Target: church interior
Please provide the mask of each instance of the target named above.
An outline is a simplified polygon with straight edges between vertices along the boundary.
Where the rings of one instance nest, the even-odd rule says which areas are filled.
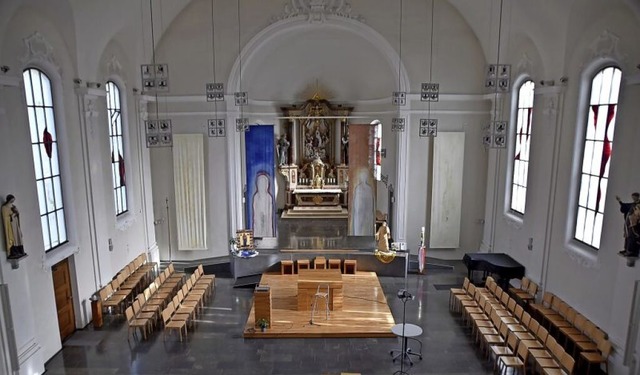
[[[604,334],[591,350],[604,358],[591,373],[640,375],[640,265],[635,264],[640,246],[640,173],[633,172],[640,161],[640,78],[640,0],[115,0],[0,0],[0,189],[5,257],[0,260],[0,374],[192,373],[319,374],[429,373],[488,374],[493,370],[465,326],[471,321],[450,299],[467,275],[487,292],[495,283],[471,270],[472,258],[502,254],[523,271],[496,284],[518,288],[530,281],[538,288],[532,299],[519,300],[526,311],[551,293],[567,309],[557,313],[573,325],[578,314]],[[153,294],[156,280],[171,284],[178,276],[185,310],[192,298],[199,298],[178,332],[163,332],[160,314],[147,336],[129,334],[132,320],[125,317],[137,296],[118,294],[120,288]],[[422,355],[389,356],[389,348],[420,343]],[[260,293],[268,293],[269,317],[263,325]],[[391,328],[405,322],[417,332],[399,334]],[[319,285],[310,269],[326,268]],[[309,314],[311,298],[325,297]]]

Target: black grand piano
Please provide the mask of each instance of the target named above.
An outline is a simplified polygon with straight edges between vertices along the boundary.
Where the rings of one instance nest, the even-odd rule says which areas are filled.
[[[510,279],[515,278],[520,279],[525,276],[525,267],[508,255],[504,253],[466,253],[463,258],[463,262],[467,267],[469,280],[473,282],[473,275],[472,271],[484,271],[485,274],[490,273],[497,276],[497,281],[500,286],[504,288],[508,286]]]

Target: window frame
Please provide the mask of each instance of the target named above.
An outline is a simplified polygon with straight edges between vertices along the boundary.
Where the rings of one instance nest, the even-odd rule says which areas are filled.
[[[110,160],[111,173],[110,176],[111,186],[114,196],[114,208],[116,217],[118,218],[127,213],[130,209],[129,190],[126,183],[126,174],[125,175],[124,184],[122,184],[120,172],[126,173],[126,154],[127,155],[125,143],[126,142],[124,120],[123,90],[120,88],[120,84],[114,79],[108,79],[105,85],[109,142],[111,162]],[[117,106],[112,107],[111,104],[109,88],[111,84],[116,90],[115,94],[118,97]],[[119,115],[119,134],[114,134],[113,129],[114,125],[112,117],[112,110]],[[119,145],[120,151],[117,158],[121,160],[116,161],[114,151],[114,142]]]
[[[528,76],[523,76],[518,80],[518,84],[514,86],[512,101],[512,118],[510,130],[510,146],[508,150],[509,160],[505,202],[506,210],[508,213],[522,219],[526,212],[526,205],[528,192],[529,182],[528,174],[531,161],[531,142],[533,123],[533,112],[535,104],[535,92],[536,86],[534,81]],[[524,134],[528,136],[527,144],[528,150],[526,164],[526,169],[524,185],[520,185],[515,183],[516,161],[516,149],[518,142],[518,123],[520,116],[520,111],[526,109],[530,111],[529,116],[528,131]],[[525,191],[523,212],[521,212],[514,208],[513,203],[514,190],[517,185],[523,187]],[[531,92],[531,107],[520,107],[521,92],[525,85],[530,83],[533,86]]]
[[[63,163],[59,147],[60,131],[55,97],[54,80],[42,69],[36,66],[26,66],[22,72],[22,82],[24,89],[25,106],[29,131],[31,154],[33,158],[34,174],[42,233],[45,254],[70,242],[69,228],[69,216],[66,208],[64,195],[65,185],[63,177]],[[50,186],[53,190],[53,209],[50,208],[46,201],[41,201],[41,192],[46,199],[47,194],[45,190],[47,185],[46,180],[50,180]],[[42,105],[36,103],[34,80],[34,73],[39,82]],[[51,137],[51,150],[47,153],[44,137],[45,129]],[[49,99],[51,103],[47,104],[44,93],[45,87],[43,77],[48,81]],[[52,223],[54,220],[57,234],[57,244],[53,245],[55,241],[51,236]],[[45,170],[45,159],[50,151],[48,170]],[[41,133],[40,121],[44,121],[44,128]],[[46,220],[47,229],[45,232],[43,220]],[[25,76],[28,72],[30,82],[27,82]],[[42,117],[38,118],[38,112],[43,113]],[[33,154],[37,153],[38,158]],[[57,168],[57,173],[53,171]],[[53,215],[53,220],[49,217]]]
[[[589,257],[594,257],[598,252],[600,248],[576,238],[576,230],[578,222],[579,204],[582,182],[582,170],[583,166],[588,123],[591,115],[591,98],[593,87],[593,81],[600,73],[609,68],[614,68],[620,71],[620,83],[616,105],[615,117],[612,119],[616,119],[619,108],[619,101],[624,85],[624,73],[618,62],[608,58],[603,58],[591,64],[591,66],[584,70],[581,79],[581,84],[578,104],[577,127],[575,137],[573,162],[572,171],[572,179],[569,205],[567,212],[569,217],[566,234],[569,248]],[[608,191],[606,191],[601,199],[603,222],[605,213],[606,199]],[[613,155],[613,142],[612,140],[611,153],[608,163],[610,169],[610,165]],[[604,225],[600,229],[600,240]],[[609,180],[609,174],[607,173],[606,179]],[[615,124],[613,131],[615,135]],[[601,245],[600,241],[597,245]]]

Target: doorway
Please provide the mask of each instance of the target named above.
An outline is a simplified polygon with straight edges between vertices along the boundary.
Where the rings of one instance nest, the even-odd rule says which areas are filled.
[[[73,306],[73,300],[68,258],[52,266],[52,273],[57,313],[61,340],[63,341],[75,331],[75,316]]]

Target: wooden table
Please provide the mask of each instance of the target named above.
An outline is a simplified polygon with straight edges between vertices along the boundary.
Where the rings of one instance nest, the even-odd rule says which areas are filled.
[[[330,310],[341,310],[343,303],[343,286],[342,275],[339,269],[300,269],[298,276],[298,311],[310,310],[313,302],[313,297],[317,291],[318,285],[329,285],[329,306]]]

